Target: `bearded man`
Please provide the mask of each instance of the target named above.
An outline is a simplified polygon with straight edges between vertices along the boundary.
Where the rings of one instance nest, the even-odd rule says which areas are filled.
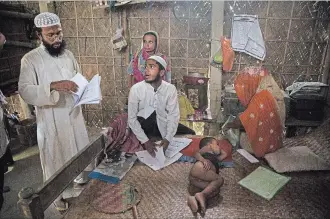
[[[77,92],[78,86],[70,80],[76,73],[80,72],[78,64],[72,53],[65,48],[65,43],[59,17],[52,13],[46,12],[38,15],[34,19],[37,35],[42,44],[39,47],[31,51],[24,56],[21,61],[21,69],[19,81],[19,93],[26,103],[36,106],[37,130],[37,136],[44,181],[48,180],[58,170],[89,143],[89,139],[82,112],[81,107],[77,107],[73,109],[74,103],[73,92]],[[54,202],[58,210],[66,210],[68,206],[67,202],[60,197]],[[75,182],[80,183],[86,182],[86,178],[81,175],[76,178]]]

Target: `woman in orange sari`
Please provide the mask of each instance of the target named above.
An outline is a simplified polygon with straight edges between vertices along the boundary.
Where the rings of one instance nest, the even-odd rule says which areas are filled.
[[[282,145],[283,132],[285,117],[285,111],[284,96],[281,90],[273,78],[266,69],[259,67],[246,67],[236,78],[234,84],[238,98],[241,103],[246,109],[243,113],[238,116],[236,120],[226,125],[225,128],[238,128],[242,125],[244,127],[246,134],[242,134],[240,143],[243,148],[254,154],[258,157],[263,157],[266,153],[273,152],[283,146]]]

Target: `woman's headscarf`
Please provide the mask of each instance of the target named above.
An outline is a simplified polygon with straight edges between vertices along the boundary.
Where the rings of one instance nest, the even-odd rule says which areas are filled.
[[[144,41],[144,36],[149,34],[155,36],[155,44],[154,55],[158,54],[159,42],[159,36],[157,32],[155,31],[149,31],[143,34],[142,41],[140,50],[135,54],[133,64],[133,75],[135,79],[135,81],[141,81],[145,78],[143,78],[143,73],[139,70],[140,62],[139,58],[142,54],[143,59],[146,60],[151,56],[146,52],[144,48],[144,44],[143,39]]]

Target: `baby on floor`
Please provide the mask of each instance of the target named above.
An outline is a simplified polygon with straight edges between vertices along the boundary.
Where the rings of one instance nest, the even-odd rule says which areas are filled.
[[[209,199],[214,197],[218,195],[220,191],[220,187],[224,184],[224,180],[219,174],[220,165],[222,160],[223,160],[227,157],[227,153],[222,149],[219,146],[216,139],[212,137],[204,137],[200,142],[199,146],[200,150],[195,155],[196,161],[192,167],[190,171],[189,178],[190,185],[196,187],[199,191],[193,195],[189,196],[187,201],[190,208],[195,216],[199,211],[201,215],[204,215],[206,210],[206,203]]]

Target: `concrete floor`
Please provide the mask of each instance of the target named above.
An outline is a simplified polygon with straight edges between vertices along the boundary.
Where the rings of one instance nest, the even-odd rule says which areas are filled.
[[[9,167],[9,171],[5,175],[4,184],[10,187],[11,191],[7,193],[4,193],[4,203],[0,215],[0,219],[21,219],[23,218],[19,211],[17,207],[18,194],[21,189],[25,187],[31,187],[36,191],[43,184],[42,170],[40,162],[39,151],[38,146],[27,147],[23,147],[19,144],[18,139],[14,139],[16,140],[11,141],[10,145],[15,163],[13,167]],[[63,196],[69,198],[78,196],[85,187],[77,187],[72,185],[64,191]],[[54,205],[51,205],[45,212],[45,219],[56,219],[61,218],[61,214],[55,209]],[[93,141],[98,135],[101,131],[101,129],[87,127],[88,132],[90,141]]]
[[[13,155],[15,162],[14,166],[9,168],[9,171],[5,175],[4,184],[10,187],[10,192],[4,194],[4,202],[3,207],[0,213],[0,218],[5,219],[19,219],[23,218],[19,211],[17,207],[18,195],[19,191],[24,187],[30,187],[36,190],[42,185],[42,172],[39,155],[39,151],[37,146],[24,148],[21,152]],[[45,212],[45,218],[50,219],[61,218],[61,214],[51,205]]]
[[[14,166],[9,168],[9,172],[6,173],[5,176],[4,184],[10,187],[11,191],[4,194],[4,203],[3,208],[1,211],[1,218],[6,218],[11,219],[22,218],[19,213],[19,211],[16,204],[18,200],[18,192],[24,187],[31,187],[36,190],[40,186],[42,185],[42,171],[40,163],[39,155],[39,151],[37,146],[32,146],[34,147],[29,147],[18,153],[13,156],[15,161]]]

